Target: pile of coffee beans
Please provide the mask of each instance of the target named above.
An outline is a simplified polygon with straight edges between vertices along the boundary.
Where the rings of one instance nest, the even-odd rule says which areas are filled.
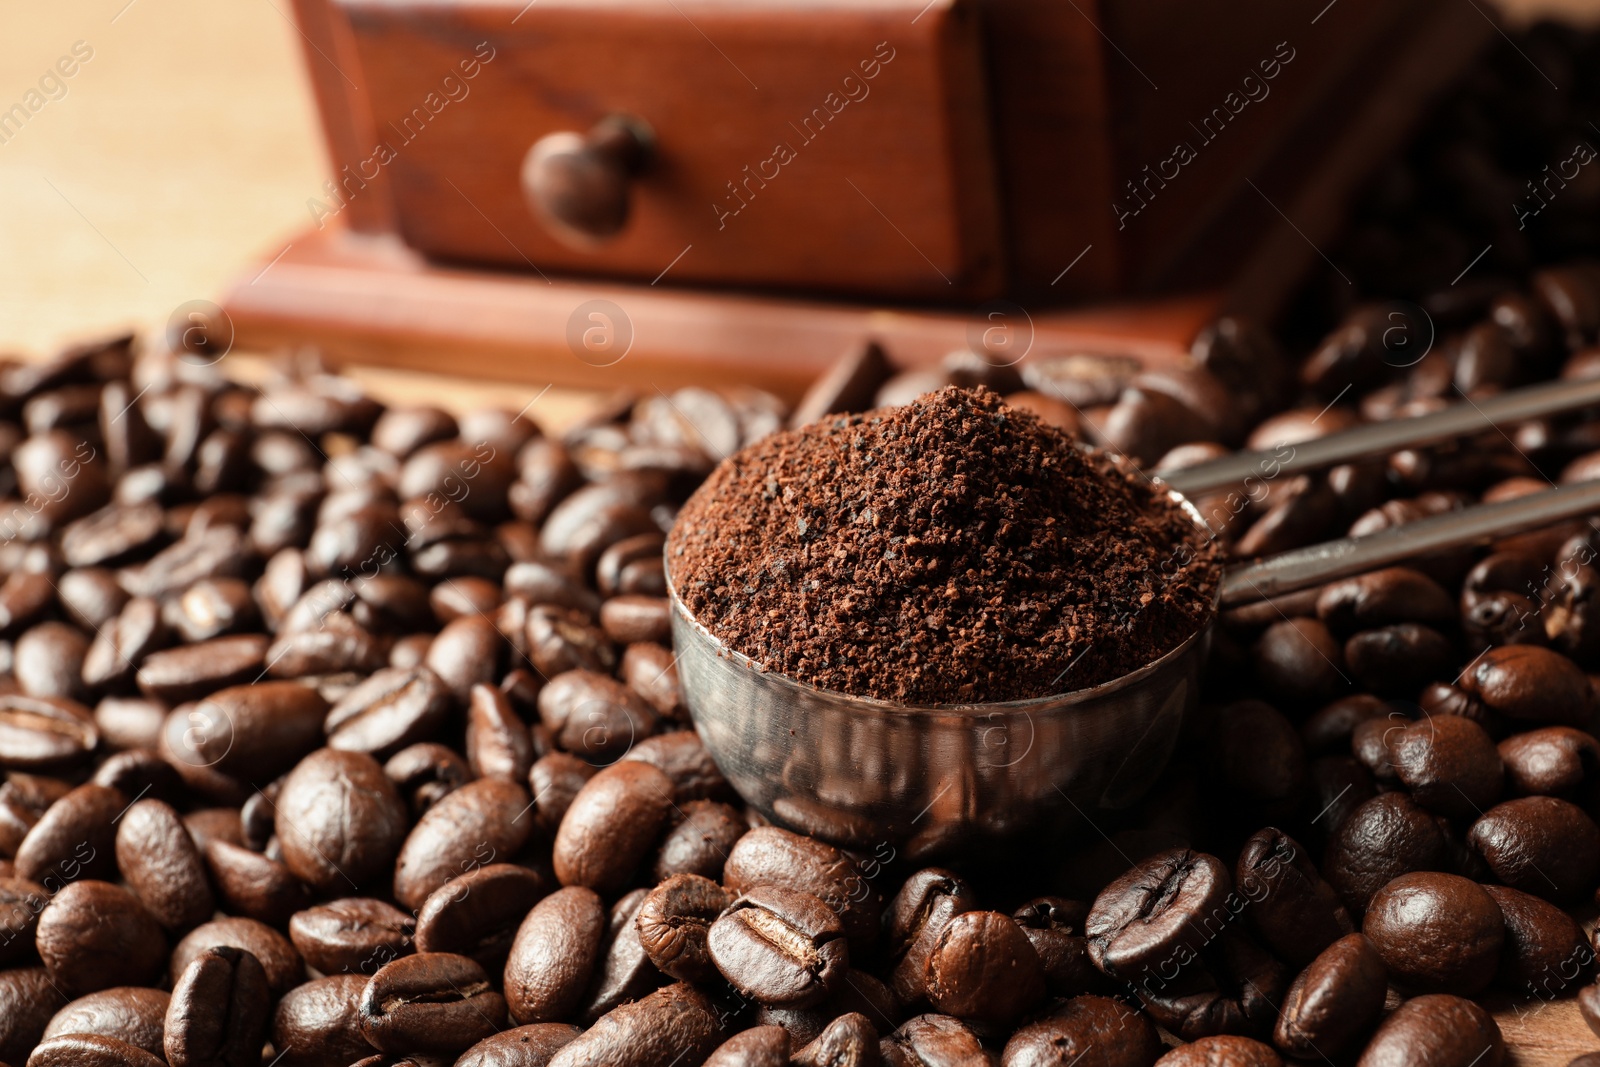
[[[16,1067],[283,1065],[964,1067],[1338,1064],[1497,1067],[1508,1055],[1486,997],[1531,1025],[1577,1008],[1600,1033],[1593,936],[1585,927],[1600,880],[1599,526],[1579,522],[1412,562],[1223,616],[1202,703],[1161,782],[1131,810],[1091,812],[1092,832],[941,867],[894,841],[852,851],[770,824],[735,797],[687,723],[669,644],[663,544],[679,508],[722,458],[775,432],[789,416],[773,398],[742,390],[620,396],[561,438],[543,435],[527,413],[384,407],[315,364],[290,363],[258,388],[231,383],[217,368],[115,338],[39,363],[0,363],[0,1062]],[[821,384],[794,422],[955,385],[991,387],[1017,407],[1164,470],[1244,444],[1285,451],[1314,436],[1550,377],[1600,374],[1600,269],[1562,246],[1558,258],[1488,285],[1401,288],[1408,325],[1433,322],[1431,345],[1396,351],[1389,307],[1353,303],[1311,344],[1228,319],[1203,331],[1186,365],[1150,372],[1118,356],[1035,357],[1005,368],[966,352],[931,370],[892,378],[869,351]],[[1536,490],[1600,472],[1600,416],[1586,412],[1306,476],[1262,475],[1200,503],[1226,551],[1246,557]],[[1473,80],[1449,130],[1493,155],[1525,115],[1499,111],[1495,86],[1527,79],[1510,47]],[[1522,47],[1582,67],[1589,39],[1542,30]]]
[[[832,416],[769,437],[725,461],[686,504],[668,542],[672,583],[695,618],[728,646],[768,669],[824,689],[920,706],[1022,700],[1100,684],[1154,662],[1197,632],[1211,615],[1219,573],[1216,547],[1158,484],[1123,460],[1083,449],[1073,437],[979,385],[974,391],[948,386],[903,405],[854,416]]]

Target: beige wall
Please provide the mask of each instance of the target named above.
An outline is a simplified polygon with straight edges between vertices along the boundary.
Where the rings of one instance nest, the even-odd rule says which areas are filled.
[[[326,167],[286,0],[13,0],[0,24],[0,110],[20,101],[76,42],[84,41],[94,54],[65,84],[66,96],[48,103],[0,148],[0,345],[39,354],[72,337],[129,324],[157,328],[185,300],[218,297],[228,282],[262,254],[269,256],[309,220],[305,201],[318,193]],[[1516,6],[1600,17],[1600,0],[1517,0]]]

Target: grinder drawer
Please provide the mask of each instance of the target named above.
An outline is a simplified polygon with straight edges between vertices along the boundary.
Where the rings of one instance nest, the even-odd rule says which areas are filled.
[[[361,197],[369,181],[388,185],[399,231],[410,245],[433,257],[569,274],[916,297],[986,296],[999,290],[1002,278],[999,225],[977,22],[967,0],[751,3],[710,0],[337,0],[347,15],[374,138],[373,155],[340,172],[344,196]]]

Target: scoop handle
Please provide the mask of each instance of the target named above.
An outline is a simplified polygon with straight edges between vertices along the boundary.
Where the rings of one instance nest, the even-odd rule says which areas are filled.
[[[1600,479],[1555,488],[1496,503],[1478,505],[1419,520],[1361,537],[1349,537],[1304,547],[1229,568],[1223,576],[1220,598],[1222,608],[1268,599],[1443,550],[1480,543],[1600,513]]]

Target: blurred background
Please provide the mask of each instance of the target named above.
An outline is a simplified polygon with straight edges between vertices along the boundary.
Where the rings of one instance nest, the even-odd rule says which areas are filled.
[[[88,53],[50,100],[0,144],[0,288],[0,346],[20,354],[43,354],[66,340],[119,327],[157,328],[187,300],[216,298],[252,264],[269,258],[310,221],[306,201],[320,195],[330,172],[288,0],[236,0],[223,4],[191,0],[93,0],[10,6],[0,41],[0,109],[19,101],[64,57]],[[1600,0],[1500,0],[1515,22],[1549,14],[1590,24],[1600,17]]]

